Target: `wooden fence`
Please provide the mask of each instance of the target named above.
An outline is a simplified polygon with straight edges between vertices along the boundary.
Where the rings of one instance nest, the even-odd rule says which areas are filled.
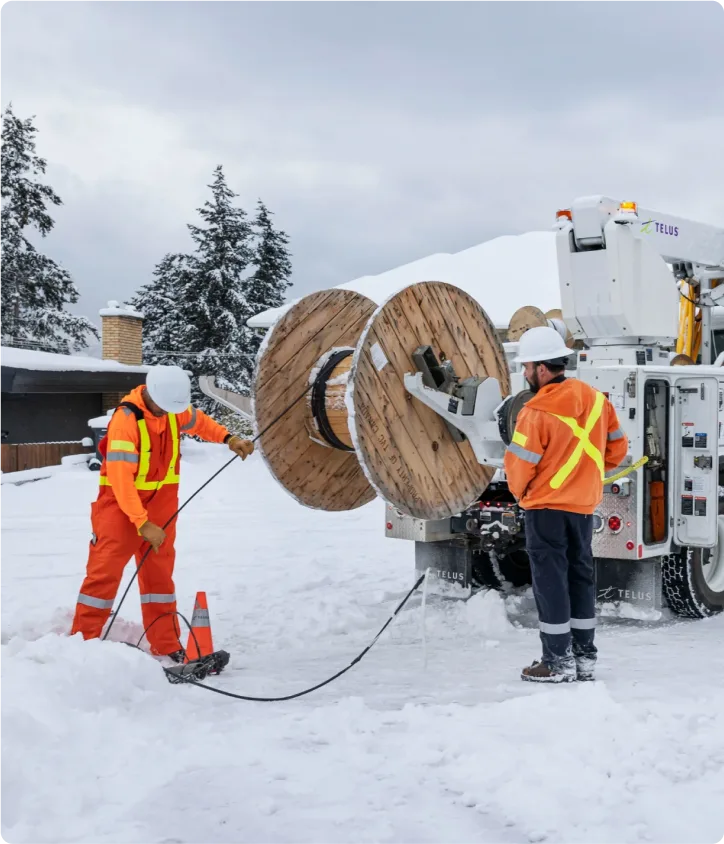
[[[3,444],[1,448],[1,469],[3,473],[12,472],[61,464],[61,458],[66,456],[93,452],[94,448],[85,446],[80,442],[55,442],[51,443]]]

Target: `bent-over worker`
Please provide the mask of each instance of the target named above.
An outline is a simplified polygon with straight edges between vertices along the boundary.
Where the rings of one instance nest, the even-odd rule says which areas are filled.
[[[209,442],[224,443],[243,460],[255,450],[252,442],[230,434],[227,429],[190,404],[190,379],[178,366],[155,366],[148,371],[146,385],[131,390],[113,414],[107,430],[107,449],[100,471],[100,486],[97,499],[91,506],[92,535],[86,573],[78,599],[71,635],[79,632],[87,639],[99,637],[112,609],[125,566],[134,554],[138,566],[149,544],[152,549],[138,575],[143,622],[152,651],[158,655],[168,655],[176,662],[183,661],[183,650],[179,638],[173,577],[175,553],[176,520],[163,527],[179,508],[180,434],[195,435]]]
[[[629,447],[613,406],[602,393],[578,379],[566,378],[564,372],[570,352],[559,333],[551,327],[535,327],[521,336],[517,361],[524,365],[524,375],[534,394],[517,416],[514,435],[505,455],[504,466],[509,487],[525,512],[526,545],[530,561],[542,643],[542,659],[523,669],[521,679],[540,682],[566,682],[574,680],[593,680],[597,653],[594,643],[595,625],[595,595],[592,547],[592,514],[602,499],[604,472],[620,465]]]

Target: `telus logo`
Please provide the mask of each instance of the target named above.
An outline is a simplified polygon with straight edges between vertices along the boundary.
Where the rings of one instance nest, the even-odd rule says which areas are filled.
[[[666,224],[654,220],[650,220],[641,224],[640,234],[650,234],[657,233],[675,237],[679,237],[679,227]]]

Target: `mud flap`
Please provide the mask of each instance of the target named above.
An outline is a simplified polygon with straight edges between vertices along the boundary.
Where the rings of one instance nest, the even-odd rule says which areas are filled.
[[[472,548],[465,539],[431,542],[415,542],[415,568],[418,576],[424,574],[427,568],[430,568],[429,587],[431,593],[458,598],[468,598],[471,594]]]
[[[661,586],[661,563],[658,558],[636,561],[622,560],[610,558],[595,558],[596,601],[598,605],[611,603],[616,604],[625,603],[645,609],[661,610],[664,605]]]

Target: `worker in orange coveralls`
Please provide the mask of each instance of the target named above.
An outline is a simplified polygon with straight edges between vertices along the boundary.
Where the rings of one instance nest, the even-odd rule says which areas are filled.
[[[134,554],[138,565],[149,544],[153,550],[138,573],[143,621],[152,650],[156,655],[167,655],[175,662],[183,662],[184,653],[179,640],[173,577],[175,550],[176,520],[162,528],[179,508],[180,434],[195,435],[209,442],[224,443],[243,460],[255,450],[252,442],[230,434],[227,429],[190,404],[190,379],[178,366],[156,366],[149,370],[145,386],[139,386],[126,396],[114,413],[108,426],[107,449],[100,471],[100,487],[97,499],[91,506],[92,535],[86,573],[78,599],[71,635],[79,632],[87,639],[99,637],[112,609],[125,566]]]

